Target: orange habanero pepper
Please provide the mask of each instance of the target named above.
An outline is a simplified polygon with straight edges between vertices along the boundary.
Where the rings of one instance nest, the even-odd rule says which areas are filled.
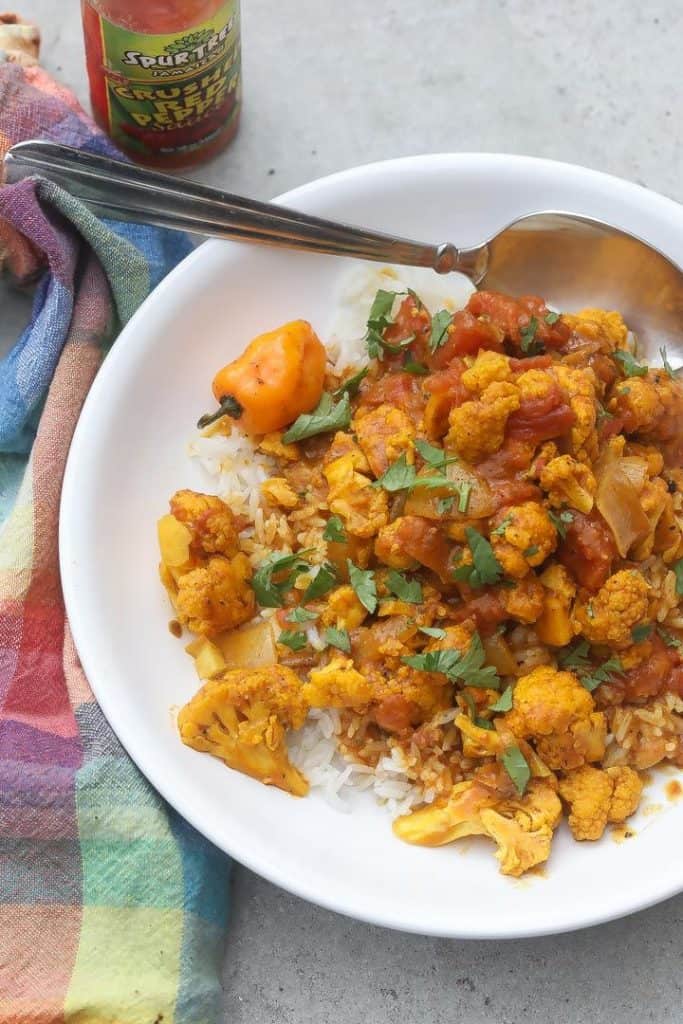
[[[218,371],[212,383],[213,393],[219,403],[219,410],[201,418],[198,425],[202,427],[226,414],[235,420],[244,431],[251,434],[263,434],[280,429],[294,421],[300,414],[311,411],[318,403],[322,394],[327,352],[309,323],[303,320],[294,320],[254,338],[241,356]]]

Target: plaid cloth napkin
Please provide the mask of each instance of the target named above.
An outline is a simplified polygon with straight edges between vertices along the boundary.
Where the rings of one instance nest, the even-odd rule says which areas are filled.
[[[131,763],[100,712],[79,664],[62,604],[57,553],[58,504],[65,460],[79,411],[102,357],[103,350],[153,287],[190,248],[183,237],[147,227],[97,221],[83,206],[51,183],[35,179],[0,187],[0,260],[20,283],[37,282],[31,322],[0,368],[0,504],[5,519],[0,534],[0,1023],[5,1024],[50,1024],[69,1020],[81,1024],[209,1024],[219,1017],[221,957],[227,910],[228,860],[171,810]],[[11,143],[37,136],[116,156],[116,151],[80,109],[75,99],[33,62],[8,63],[0,41],[0,158]]]

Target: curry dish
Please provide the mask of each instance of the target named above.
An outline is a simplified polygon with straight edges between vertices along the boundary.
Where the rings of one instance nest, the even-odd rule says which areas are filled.
[[[161,575],[175,609],[175,621],[196,635],[188,647],[204,684],[177,717],[182,741],[263,782],[304,797],[310,784],[291,754],[292,737],[322,708],[335,712],[339,756],[371,773],[389,755],[419,789],[420,801],[392,822],[398,839],[434,847],[474,834],[494,840],[502,873],[517,876],[546,860],[563,813],[576,840],[598,840],[610,823],[622,823],[639,807],[644,771],[661,762],[683,767],[683,446],[683,392],[662,351],[663,369],[648,368],[637,359],[627,327],[618,313],[592,309],[560,316],[538,298],[476,292],[460,312],[429,311],[415,292],[378,291],[368,316],[365,364],[335,375],[324,347],[307,321],[294,321],[255,339],[240,358],[217,373],[213,388],[219,409],[199,421],[206,435],[246,436],[269,464],[254,514],[216,497],[188,490],[176,492],[159,524]]]

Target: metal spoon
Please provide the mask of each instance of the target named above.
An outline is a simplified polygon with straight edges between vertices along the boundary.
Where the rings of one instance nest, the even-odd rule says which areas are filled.
[[[38,173],[61,185],[100,214],[119,220],[131,220],[208,235],[403,265],[430,267],[441,274],[456,270],[466,275],[477,285],[512,294],[540,294],[556,309],[569,311],[591,306],[619,310],[638,338],[641,353],[651,364],[661,365],[660,349],[666,347],[669,363],[675,368],[683,367],[683,270],[650,244],[602,221],[566,212],[546,211],[524,215],[478,246],[459,249],[449,242],[433,246],[307,215],[276,205],[240,197],[190,181],[46,141],[28,141],[13,146],[4,157],[8,182]]]

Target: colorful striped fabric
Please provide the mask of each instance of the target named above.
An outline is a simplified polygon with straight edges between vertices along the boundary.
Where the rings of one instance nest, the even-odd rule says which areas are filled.
[[[80,1024],[209,1024],[219,1016],[221,958],[226,917],[229,861],[169,808],[128,759],[99,710],[80,667],[65,616],[59,580],[57,542],[58,505],[64,464],[79,411],[106,347],[154,285],[188,250],[184,238],[142,226],[103,224],[54,184],[32,180],[0,188],[0,259],[21,283],[36,282],[32,321],[0,368],[0,490],[6,515],[0,539],[0,1024],[51,1024],[68,1020]],[[39,69],[0,63],[0,157],[11,143],[30,137],[45,137],[101,152],[115,152],[70,96]]]

